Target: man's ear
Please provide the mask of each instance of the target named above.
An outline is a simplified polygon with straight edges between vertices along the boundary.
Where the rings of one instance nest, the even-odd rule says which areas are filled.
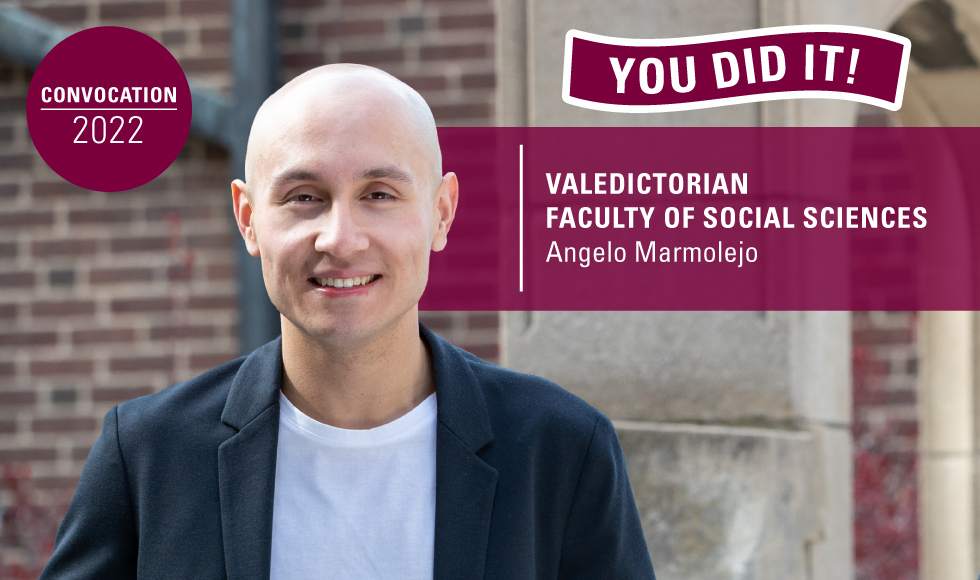
[[[440,251],[446,247],[448,233],[454,218],[458,200],[458,183],[456,175],[450,172],[443,177],[434,201],[435,233],[431,247],[432,251]]]
[[[247,186],[243,181],[235,179],[231,184],[234,212],[240,233],[244,239],[249,254],[254,257],[259,257],[260,254],[255,232],[252,224],[253,210],[252,205],[246,190]]]

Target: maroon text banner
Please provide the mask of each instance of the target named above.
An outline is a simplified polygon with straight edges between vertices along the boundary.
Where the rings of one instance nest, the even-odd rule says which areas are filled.
[[[808,25],[770,28],[696,37],[656,40],[613,38],[572,30],[567,33],[563,77],[563,99],[570,104],[598,110],[620,112],[652,112],[673,111],[786,98],[826,98],[852,100],[895,110],[901,107],[910,50],[910,40],[897,35],[867,28],[831,25]]]

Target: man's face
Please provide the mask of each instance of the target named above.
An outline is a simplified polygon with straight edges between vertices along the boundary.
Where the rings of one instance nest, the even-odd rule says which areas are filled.
[[[327,108],[317,99],[294,99],[272,125],[252,166],[245,208],[236,195],[236,213],[251,254],[260,256],[268,295],[287,321],[319,341],[355,344],[369,340],[414,313],[427,281],[430,250],[442,249],[455,205],[455,177],[450,174],[440,180],[418,135],[418,125],[404,106],[354,92],[336,98]]]

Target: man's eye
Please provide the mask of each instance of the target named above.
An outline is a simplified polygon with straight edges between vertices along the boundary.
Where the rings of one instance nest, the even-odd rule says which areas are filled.
[[[366,196],[370,199],[377,200],[381,200],[394,199],[394,196],[387,192],[381,191],[376,191],[371,193]]]
[[[308,194],[302,194],[291,197],[291,201],[306,202],[314,201],[317,199],[313,196]]]

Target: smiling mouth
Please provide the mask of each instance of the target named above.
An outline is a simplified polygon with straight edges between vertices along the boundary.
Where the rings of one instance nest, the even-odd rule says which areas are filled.
[[[349,278],[310,278],[310,281],[316,285],[321,287],[348,288],[367,285],[381,277],[380,275],[365,276]]]

